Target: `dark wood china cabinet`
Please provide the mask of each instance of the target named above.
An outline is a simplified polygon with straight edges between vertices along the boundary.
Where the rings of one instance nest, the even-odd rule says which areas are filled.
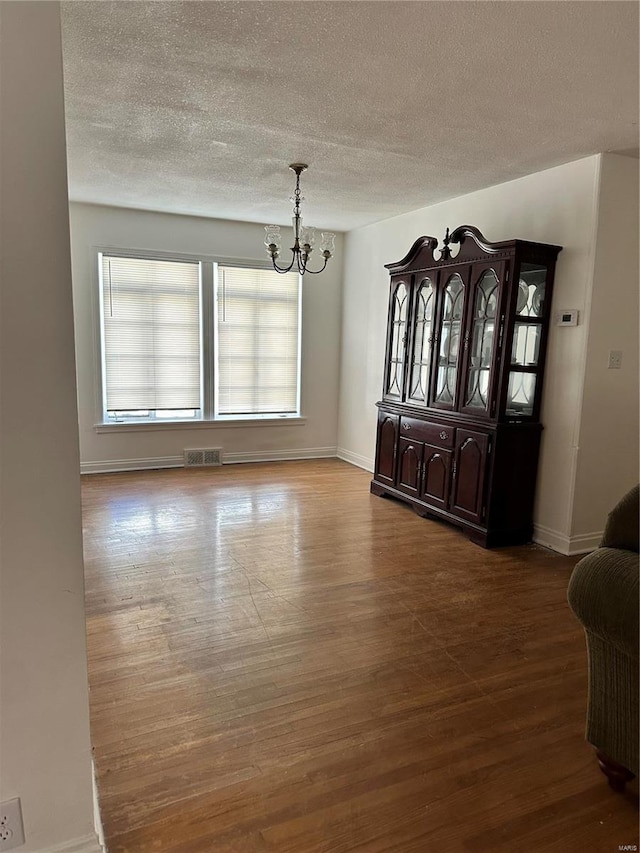
[[[372,493],[404,499],[421,515],[443,519],[462,527],[472,540],[486,547],[528,542],[532,533],[532,515],[541,431],[539,416],[555,265],[561,247],[518,240],[489,243],[475,227],[462,226],[446,236],[441,249],[434,237],[420,237],[401,261],[386,265],[391,277],[383,397],[378,406],[377,448]],[[450,244],[460,246],[454,257]]]

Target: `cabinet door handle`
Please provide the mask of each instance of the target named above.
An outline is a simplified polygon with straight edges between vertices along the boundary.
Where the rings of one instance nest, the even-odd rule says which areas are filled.
[[[443,440],[444,440],[448,439],[449,435],[445,430],[443,430],[439,433],[439,437]]]

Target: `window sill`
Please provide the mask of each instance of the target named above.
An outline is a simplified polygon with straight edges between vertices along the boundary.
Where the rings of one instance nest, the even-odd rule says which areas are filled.
[[[279,426],[296,426],[305,425],[307,418],[300,416],[291,417],[243,419],[168,421],[138,422],[102,423],[96,424],[94,428],[96,433],[144,432],[148,431],[218,429],[257,428]]]

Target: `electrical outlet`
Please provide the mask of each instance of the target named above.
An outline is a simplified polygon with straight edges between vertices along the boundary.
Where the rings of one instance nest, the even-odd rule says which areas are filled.
[[[609,352],[608,369],[620,369],[622,362],[622,351],[612,350]]]
[[[20,799],[16,798],[0,804],[0,851],[5,851],[13,849],[23,844],[25,840],[22,819]]]

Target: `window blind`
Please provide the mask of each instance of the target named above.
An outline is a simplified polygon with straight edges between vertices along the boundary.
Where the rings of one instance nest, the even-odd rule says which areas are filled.
[[[218,270],[217,321],[218,370],[217,377],[217,413],[224,415],[299,413],[299,295],[300,279],[297,273],[279,274],[274,271],[220,266]]]
[[[107,411],[201,409],[200,312],[200,266],[198,262],[155,260],[101,255],[105,394]]]

